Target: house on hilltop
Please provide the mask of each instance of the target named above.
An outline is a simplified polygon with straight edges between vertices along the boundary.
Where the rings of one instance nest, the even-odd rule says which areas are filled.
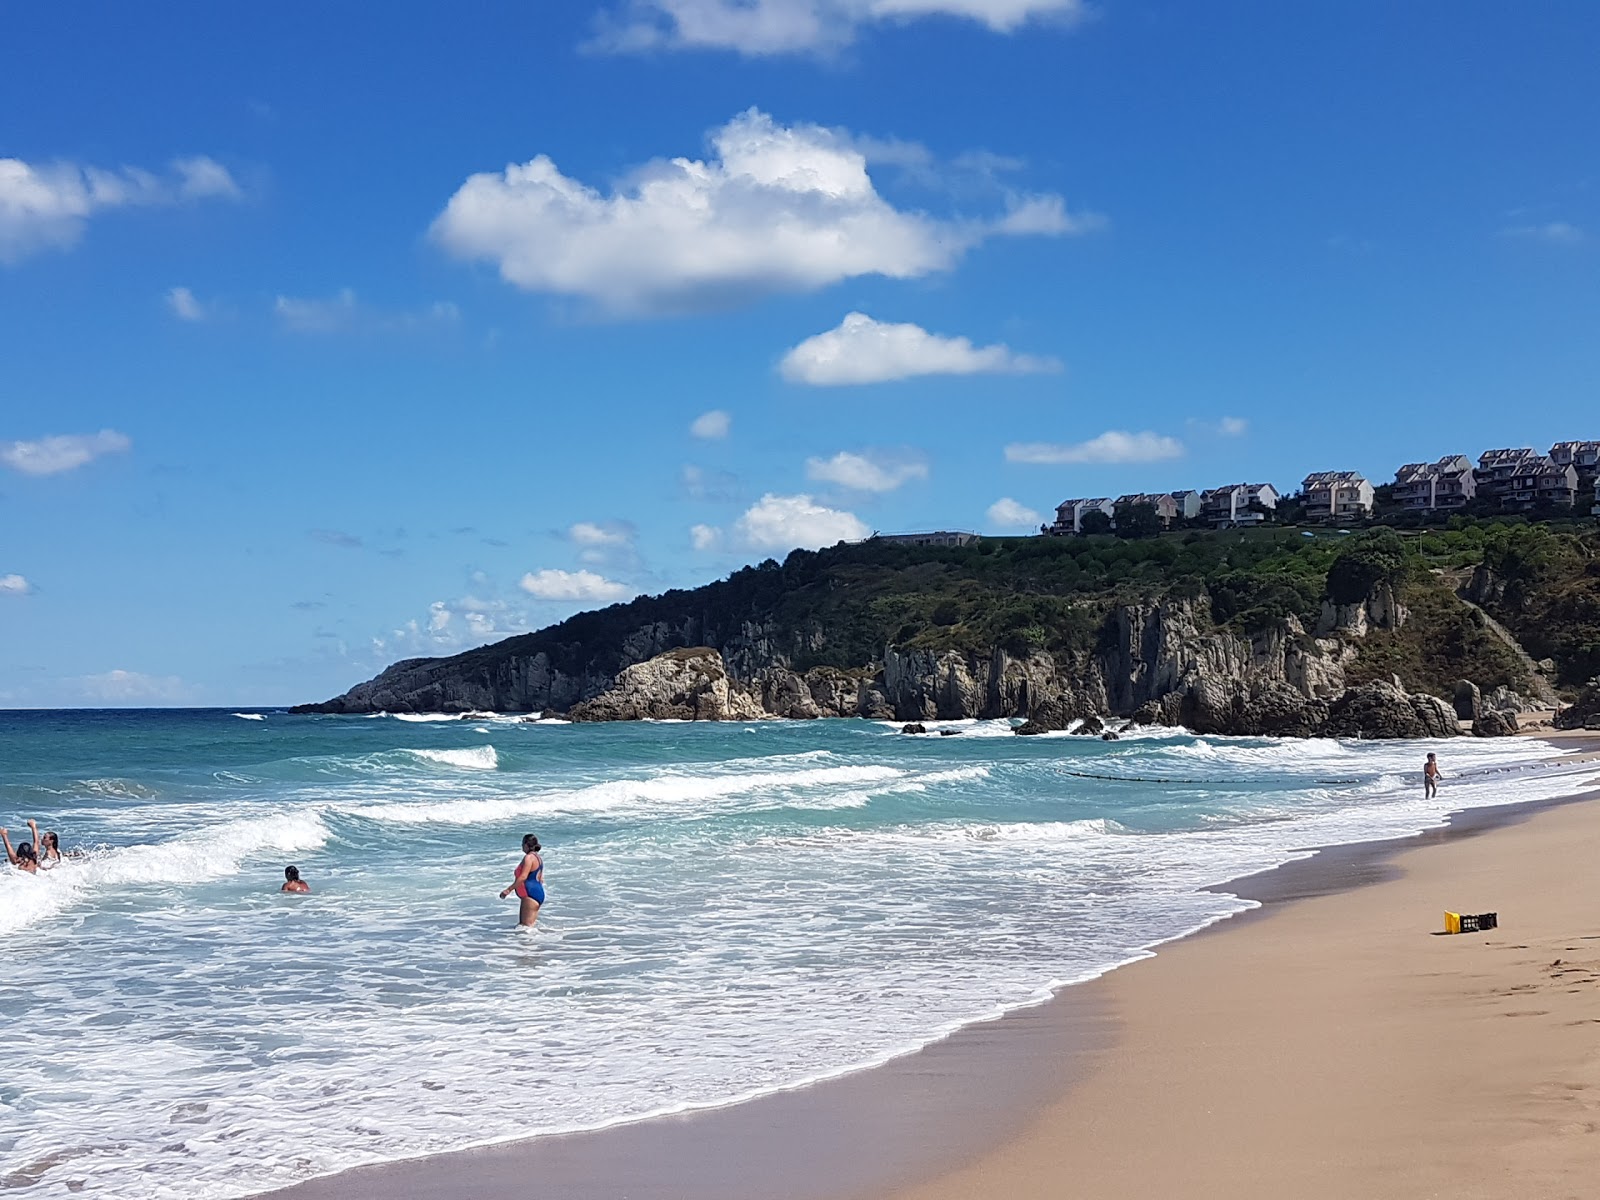
[[[1447,455],[1432,463],[1405,464],[1396,472],[1393,493],[1395,501],[1406,511],[1459,510],[1476,495],[1476,476],[1470,460],[1465,455]]]
[[[931,531],[921,532],[886,534],[874,533],[869,540],[890,544],[933,546],[964,546],[979,540],[979,534],[967,531]]]
[[[1110,521],[1115,519],[1115,503],[1108,497],[1095,498],[1077,498],[1064,501],[1057,507],[1057,518],[1055,522],[1042,528],[1042,532],[1055,536],[1074,535],[1082,532],[1082,519],[1091,512],[1102,512]]]
[[[1202,517],[1216,529],[1256,525],[1265,521],[1268,512],[1276,508],[1280,495],[1271,484],[1263,483],[1257,484],[1241,483],[1208,490],[1201,494]]]
[[[1586,493],[1600,481],[1600,441],[1568,441],[1556,443],[1551,449],[1549,457],[1557,466],[1571,465],[1577,471],[1579,491]]]
[[[1575,505],[1577,494],[1577,471],[1571,464],[1559,465],[1548,456],[1534,456],[1519,461],[1518,468],[1507,480],[1499,496],[1502,505],[1508,509],[1524,510],[1546,505],[1571,507]]]
[[[1309,474],[1302,483],[1308,520],[1352,521],[1371,513],[1374,497],[1374,487],[1359,471],[1325,471]]]
[[[1476,489],[1479,496],[1487,499],[1501,500],[1509,489],[1511,479],[1541,457],[1531,448],[1506,448],[1485,451],[1479,456],[1476,474]]]
[[[1119,496],[1114,502],[1114,511],[1118,517],[1122,517],[1131,509],[1142,506],[1153,509],[1163,528],[1169,528],[1181,515],[1178,503],[1172,493],[1138,493]]]

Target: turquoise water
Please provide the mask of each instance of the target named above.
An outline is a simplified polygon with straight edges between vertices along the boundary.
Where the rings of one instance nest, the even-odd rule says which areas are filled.
[[[1573,779],[1537,763],[1551,748],[1529,740],[1437,742],[1447,778],[1439,801],[1423,802],[1416,779],[1427,744],[1199,738],[1176,730],[1139,731],[1115,743],[1065,736],[1014,738],[1007,723],[950,723],[960,736],[906,737],[888,725],[857,721],[582,726],[497,719],[294,717],[278,712],[0,712],[0,818],[16,837],[26,816],[58,831],[73,860],[35,878],[0,867],[0,928],[9,952],[0,990],[11,1046],[0,1080],[0,1191],[128,1197],[233,1197],[355,1165],[736,1100],[872,1064],[1148,953],[1149,947],[1247,907],[1203,886],[1273,866],[1311,846],[1402,834],[1435,824],[1448,809],[1564,794]],[[549,900],[536,932],[515,931],[515,900],[498,901],[529,830],[545,843]],[[310,897],[276,892],[290,861],[314,887]]]

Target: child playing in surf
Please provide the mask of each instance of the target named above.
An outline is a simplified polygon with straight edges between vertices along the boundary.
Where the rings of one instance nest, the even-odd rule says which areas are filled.
[[[59,840],[55,831],[46,831],[41,835],[38,830],[36,821],[29,819],[27,824],[33,836],[33,843],[39,868],[48,869],[60,864],[62,858],[59,848]]]
[[[513,884],[498,893],[502,900],[514,891],[520,900],[518,926],[532,928],[535,924],[541,907],[545,899],[542,877],[543,865],[539,840],[535,835],[529,834],[522,839],[523,856],[516,869]]]

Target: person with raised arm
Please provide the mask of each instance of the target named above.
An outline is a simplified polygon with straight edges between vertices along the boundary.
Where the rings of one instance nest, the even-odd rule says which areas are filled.
[[[33,843],[25,841],[20,843],[14,850],[9,838],[8,833],[4,827],[0,827],[0,840],[3,844],[8,863],[20,870],[31,874],[37,873],[38,865]]]

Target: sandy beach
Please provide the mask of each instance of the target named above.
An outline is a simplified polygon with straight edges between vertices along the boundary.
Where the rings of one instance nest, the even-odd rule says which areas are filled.
[[[1268,906],[1203,936],[1164,947],[1155,957],[1098,981],[1118,1030],[1086,1078],[1051,1102],[1014,1137],[935,1179],[886,1193],[896,1200],[953,1200],[957,1197],[1417,1197],[1575,1197],[1592,1195],[1600,1154],[1600,1051],[1600,805],[1590,800],[1550,807],[1479,837],[1427,837],[1397,853],[1374,883]],[[1444,909],[1499,912],[1500,928],[1485,935],[1438,936]]]
[[[978,1026],[877,1069],[725,1108],[347,1172],[274,1194],[289,1200],[500,1195],[533,1182],[571,1196],[714,1200],[758,1196],[813,1200],[925,1200],[1052,1197],[1587,1197],[1600,1155],[1600,886],[1600,762],[1592,774],[1575,771],[1573,801],[1473,810],[1416,839],[1342,847],[1226,887],[1263,905],[1042,1005]],[[1485,935],[1441,936],[1444,910],[1499,912],[1500,928]],[[1600,738],[1543,733],[1549,738],[1600,755]]]

